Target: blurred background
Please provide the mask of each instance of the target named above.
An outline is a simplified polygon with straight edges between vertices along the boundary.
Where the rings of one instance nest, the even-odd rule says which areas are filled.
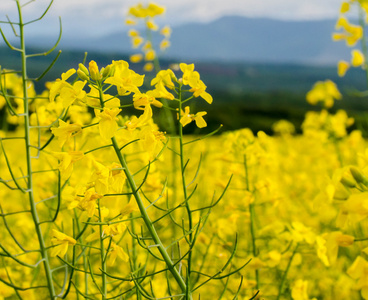
[[[307,110],[321,109],[308,105],[304,96],[316,81],[332,79],[345,97],[335,105],[334,109],[345,108],[356,120],[355,127],[365,128],[365,111],[368,107],[366,98],[357,95],[368,87],[364,71],[359,68],[350,69],[343,78],[338,77],[336,65],[339,60],[350,60],[351,50],[342,42],[335,42],[331,39],[339,13],[341,0],[224,0],[160,0],[157,4],[167,7],[165,14],[155,19],[159,26],[169,25],[172,29],[170,40],[171,46],[159,56],[162,69],[179,62],[194,63],[215,102],[209,107],[204,100],[198,98],[198,108],[207,110],[208,131],[223,123],[225,131],[249,126],[254,132],[261,130],[272,134],[272,124],[282,118],[292,122],[298,130]],[[128,0],[55,0],[49,11],[41,22],[36,22],[27,27],[27,44],[30,52],[44,51],[56,42],[59,32],[59,15],[62,21],[62,39],[57,49],[62,51],[60,58],[44,80],[36,84],[38,91],[42,92],[46,81],[53,81],[69,68],[77,68],[84,56],[84,52],[88,52],[87,61],[94,59],[100,66],[108,65],[113,60],[128,60],[130,55],[138,52],[133,50],[127,33],[130,28],[125,23],[129,7],[139,2]],[[23,1],[25,22],[40,17],[50,1],[37,0],[33,1]],[[18,68],[18,54],[9,50],[1,39],[0,44],[0,65],[4,68]],[[38,77],[56,55],[56,51],[48,56],[28,60],[30,76]],[[15,0],[0,0],[0,20],[5,21],[7,17],[16,23],[17,15]],[[6,24],[0,25],[10,41],[16,45],[17,40],[10,26]],[[143,62],[130,65],[136,71],[142,73]],[[145,84],[149,86],[149,74]]]

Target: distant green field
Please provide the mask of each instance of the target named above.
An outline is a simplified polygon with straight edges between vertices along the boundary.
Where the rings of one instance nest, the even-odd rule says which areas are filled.
[[[364,72],[360,69],[351,69],[344,78],[339,78],[336,73],[336,67],[291,65],[234,63],[228,64],[217,62],[196,63],[196,69],[201,73],[201,78],[208,87],[208,91],[213,95],[214,101],[210,107],[206,106],[208,126],[206,130],[211,131],[220,123],[224,125],[224,130],[231,130],[244,127],[248,127],[255,131],[261,130],[271,133],[271,124],[280,119],[287,119],[295,124],[298,130],[307,110],[313,109],[305,100],[305,94],[313,85],[316,81],[330,79],[334,81],[344,95],[344,99],[336,104],[334,109],[345,108],[348,113],[356,118],[356,126],[364,129],[366,117],[361,112],[368,109],[368,102],[367,97],[357,97],[356,92],[365,90],[367,85]],[[40,93],[44,88],[45,82],[59,78],[61,73],[71,68],[76,68],[83,59],[85,53],[76,51],[63,51],[59,59],[46,77],[36,84],[36,88]],[[35,78],[40,75],[56,55],[52,55],[29,59],[28,68],[30,76]],[[116,53],[88,53],[87,62],[93,59],[101,66],[107,65],[113,60],[128,60],[128,56]],[[19,69],[17,54],[5,48],[0,48],[0,64],[2,68]],[[177,61],[161,59],[162,69]],[[130,64],[136,72],[142,72],[142,64]],[[198,99],[198,109],[205,102]],[[150,78],[146,78],[145,85],[149,86]],[[134,110],[127,110],[127,114],[134,113]],[[30,53],[38,51],[30,48]]]

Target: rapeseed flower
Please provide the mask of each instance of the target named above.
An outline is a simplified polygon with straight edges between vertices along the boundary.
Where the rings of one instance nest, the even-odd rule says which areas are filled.
[[[118,127],[117,120],[118,120],[117,116],[121,111],[121,109],[117,108],[110,108],[104,107],[102,111],[101,111],[97,109],[95,111],[96,117],[100,119],[99,124],[99,130],[101,137],[105,139],[109,139],[113,137],[118,129]]]
[[[53,228],[52,233],[53,238],[51,240],[54,246],[51,251],[50,256],[53,257],[59,256],[64,257],[68,249],[69,244],[70,245],[74,246],[77,242],[74,238],[70,237],[63,233],[54,229]]]
[[[318,82],[314,84],[313,88],[307,93],[306,98],[309,103],[313,105],[315,105],[319,102],[323,102],[324,106],[328,108],[332,107],[335,99],[339,101],[342,97],[335,83],[330,80],[325,80],[327,81],[318,81]]]
[[[207,114],[207,112],[199,112],[195,114],[190,114],[190,110],[189,106],[186,106],[182,115],[180,121],[183,127],[195,120],[197,127],[202,128],[207,126],[207,124],[203,118],[203,116]]]
[[[134,72],[133,70],[129,69],[129,64],[125,61],[113,61],[114,74],[113,77],[109,77],[104,82],[116,86],[118,90],[119,95],[122,96],[127,95],[131,93],[138,93],[139,91],[138,87],[140,87],[143,83],[144,75],[140,75]]]
[[[51,130],[52,134],[58,138],[59,144],[61,148],[72,136],[74,136],[82,131],[81,126],[82,125],[75,124],[71,124],[67,123],[60,119],[59,120],[59,127],[55,127],[51,128]]]

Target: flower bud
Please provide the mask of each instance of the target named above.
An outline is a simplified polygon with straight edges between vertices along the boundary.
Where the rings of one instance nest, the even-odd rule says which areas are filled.
[[[89,78],[81,69],[78,69],[77,71],[77,75],[78,75],[80,79],[85,80],[87,80],[88,82]]]
[[[98,67],[96,62],[92,60],[91,62],[90,60],[89,66],[89,70],[91,79],[92,79],[96,81],[100,80],[101,78],[101,76],[99,72]]]
[[[353,236],[349,235],[341,234],[336,239],[337,244],[341,247],[347,247],[353,244],[355,239]]]
[[[89,76],[89,72],[87,68],[81,63],[79,63],[79,65],[78,65],[80,70],[86,74],[88,76]]]
[[[352,180],[351,176],[344,176],[346,175],[342,176],[341,180],[340,181],[345,187],[350,188],[354,188],[356,186],[356,182],[353,180]]]
[[[368,184],[368,180],[361,172],[358,168],[352,166],[351,168],[350,166],[350,171],[352,175],[357,182],[358,183],[364,183],[362,184],[366,185]]]
[[[102,71],[101,69],[102,77],[104,78],[109,76],[112,68],[111,69],[111,65],[109,65],[107,66]]]

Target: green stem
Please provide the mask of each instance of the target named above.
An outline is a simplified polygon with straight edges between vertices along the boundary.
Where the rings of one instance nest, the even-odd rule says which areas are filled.
[[[297,244],[293,252],[291,257],[290,258],[287,266],[284,272],[279,288],[278,296],[277,296],[276,300],[279,300],[282,294],[285,281],[286,281],[287,275],[290,269],[292,261],[294,257],[297,252],[297,251],[299,244]]]
[[[33,177],[31,157],[31,149],[29,116],[29,107],[27,86],[28,86],[26,54],[24,34],[24,25],[22,15],[21,6],[18,0],[16,2],[18,10],[19,20],[20,39],[21,49],[22,71],[21,71],[23,87],[24,122],[26,154],[27,164],[27,178],[28,176],[27,187],[32,217],[39,243],[41,256],[42,258],[46,276],[47,284],[50,296],[50,299],[55,299],[55,293],[49,259],[46,247],[41,228],[40,221],[34,197]]]
[[[100,254],[102,273],[102,300],[106,299],[107,295],[107,285],[106,276],[107,268],[106,270],[105,250],[103,241],[103,225],[99,225],[100,237],[99,235],[100,241]],[[98,199],[97,204],[98,204],[98,208],[99,220],[101,221],[102,216],[101,213],[100,199]]]
[[[256,246],[255,227],[255,216],[254,205],[253,203],[249,203],[250,223],[250,228],[252,243],[252,252],[255,259],[258,255]],[[247,159],[246,155],[244,155],[245,178],[246,180],[246,189],[249,193],[250,192],[250,188],[249,177]],[[259,288],[259,273],[258,269],[255,270],[256,287],[257,291]]]
[[[173,262],[171,261],[170,257],[161,241],[153,224],[145,209],[142,199],[136,184],[132,175],[129,169],[125,159],[119,150],[119,146],[114,136],[111,140],[115,151],[118,157],[119,161],[123,168],[130,188],[136,201],[145,224],[155,244],[158,245],[158,249],[168,268],[177,282],[183,292],[187,291],[186,290],[186,285],[183,279],[180,275],[178,271],[174,266]]]
[[[184,200],[186,200],[188,196],[187,195],[187,189],[185,175],[184,151],[183,132],[183,127],[181,123],[179,121],[179,128],[180,158],[181,173],[183,192],[184,196]],[[188,217],[189,225],[188,232],[190,232],[189,235],[189,243],[190,248],[192,246],[193,238],[193,230],[192,212],[190,208],[189,201],[185,201],[185,204]],[[192,258],[192,250],[188,255],[188,264],[187,273],[188,271],[187,277],[189,282],[186,284],[190,285],[191,266]],[[182,96],[181,89],[182,85],[180,85],[178,93],[178,97],[180,101],[179,104],[179,119],[181,118],[182,108]]]
[[[136,234],[135,225],[135,221],[133,218],[133,213],[130,214],[131,220],[131,232],[133,233],[132,240],[132,244],[133,268],[132,272],[134,272],[139,269],[138,268],[137,261],[138,261],[137,256],[137,244],[136,246],[134,235]],[[140,289],[136,289],[137,295],[137,300],[141,300],[142,298],[141,294],[139,290]]]

